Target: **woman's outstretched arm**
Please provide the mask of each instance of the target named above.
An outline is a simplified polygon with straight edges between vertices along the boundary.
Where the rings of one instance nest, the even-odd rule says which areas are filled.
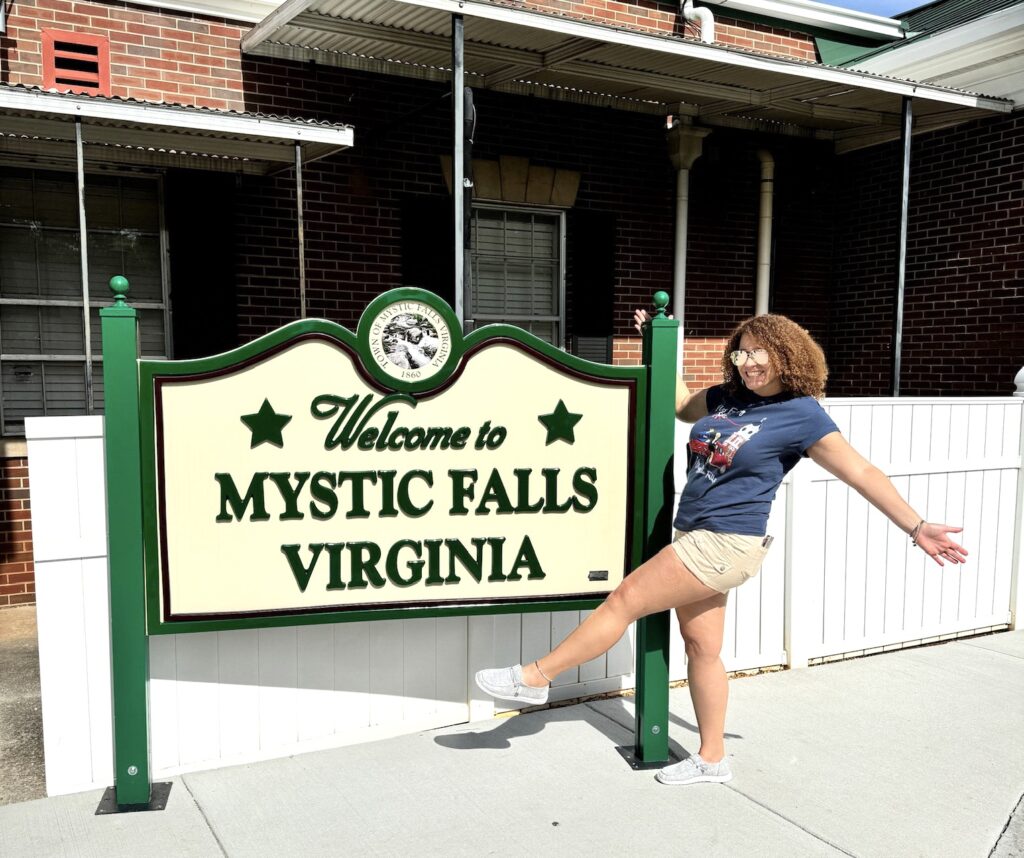
[[[817,464],[855,489],[906,533],[913,535],[916,544],[941,566],[946,561],[956,564],[965,562],[968,551],[950,538],[949,534],[961,532],[962,528],[942,524],[925,522],[902,497],[885,474],[861,455],[837,432],[831,432],[809,447],[807,453]]]

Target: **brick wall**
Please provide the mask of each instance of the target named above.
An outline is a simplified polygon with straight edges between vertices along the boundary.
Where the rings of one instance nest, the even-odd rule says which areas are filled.
[[[1024,117],[1020,113],[976,122],[915,138],[911,154],[911,180],[901,385],[901,395],[1006,395],[1013,392],[1013,377],[1024,362],[1024,243],[1024,163],[1019,156],[1024,140]],[[899,144],[893,143],[838,158],[839,201],[834,305],[830,332],[833,393],[845,395],[886,395],[890,389],[892,318],[898,226]]]
[[[53,29],[109,37],[111,95],[149,101],[177,103],[223,110],[244,110],[239,39],[249,29],[220,19],[178,14],[148,7],[63,0],[18,0],[9,7],[7,35],[0,37],[0,56],[6,56],[4,83],[42,86],[41,29]]]
[[[374,295],[401,284],[401,201],[412,195],[447,200],[439,159],[450,151],[450,120],[443,85],[284,62],[255,63],[246,76],[261,83],[250,95],[251,106],[276,113],[314,111],[355,123],[360,143],[355,149],[310,165],[304,172],[308,294],[311,312],[354,325],[362,308]],[[568,104],[482,92],[477,94],[478,126],[473,155],[490,160],[506,155],[526,156],[535,164],[582,171],[576,208],[614,213],[616,236],[616,331],[632,331],[632,309],[639,302],[647,306],[654,291],[671,286],[673,173],[665,149],[663,119]],[[271,180],[243,178],[239,206],[239,283],[242,337],[252,337],[295,317],[298,305],[295,259],[294,188],[290,177]],[[305,101],[284,95],[277,81],[288,80]]]
[[[724,17],[715,19],[716,43],[812,62],[817,62],[817,54],[814,40],[806,34],[784,28],[738,21]]]
[[[626,3],[615,0],[533,0],[533,2],[515,2],[516,7],[628,29],[661,34],[672,34],[699,40],[700,27],[698,22],[686,22],[677,3],[652,2],[648,0]],[[746,22],[715,14],[715,43],[811,61],[816,61],[816,51],[813,38],[803,33],[786,28]]]
[[[32,547],[27,458],[2,458],[0,462],[0,608],[35,602],[34,570]]]
[[[451,148],[444,86],[295,63],[246,61],[249,108],[271,112],[329,116],[355,124],[361,142],[355,149],[308,166],[304,172],[307,296],[310,312],[353,326],[366,303],[382,291],[401,285],[400,201],[406,194],[447,198],[438,162]],[[768,138],[718,128],[705,140],[703,156],[691,171],[686,328],[688,380],[700,386],[720,382],[719,354],[724,339],[735,325],[753,312],[760,168],[757,148],[768,148],[776,159],[776,305],[827,342],[832,246],[831,156],[826,145],[787,138]],[[582,171],[576,208],[615,213],[614,362],[629,363],[640,359],[631,324],[635,306],[649,306],[654,291],[672,289],[675,176],[668,159],[662,119],[569,104],[483,92],[477,93],[478,124],[474,155],[483,159],[518,154],[543,165]],[[240,337],[247,340],[295,318],[298,312],[294,191],[290,175],[275,179],[241,178],[238,214]]]
[[[354,149],[310,165],[304,171],[307,296],[310,312],[352,326],[366,303],[386,289],[401,285],[401,199],[419,195],[448,200],[440,169],[440,158],[451,149],[445,85],[287,62],[246,61],[249,107],[270,112],[328,116],[355,124],[360,142]],[[759,187],[758,147],[766,146],[775,153],[778,196],[776,239],[786,256],[776,280],[781,299],[792,296],[790,314],[825,338],[832,240],[827,146],[788,138],[768,139],[717,128],[705,141],[705,154],[692,169],[686,324],[687,338],[722,338],[753,309]],[[671,291],[676,177],[667,155],[663,119],[518,96],[477,93],[478,126],[473,156],[494,159],[502,155],[526,156],[533,163],[582,172],[576,209],[615,214],[614,337],[631,338],[634,307],[648,306],[655,290]],[[241,339],[249,339],[295,318],[299,307],[293,179],[287,175],[273,179],[240,178],[237,239]]]
[[[697,337],[684,339],[684,380],[691,389],[695,390],[722,383],[721,358],[727,337]],[[613,339],[613,364],[622,365],[635,365],[640,363],[642,358],[642,346],[639,336],[617,337]]]

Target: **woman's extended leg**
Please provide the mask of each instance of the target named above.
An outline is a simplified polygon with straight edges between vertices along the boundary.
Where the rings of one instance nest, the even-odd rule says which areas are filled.
[[[534,663],[523,666],[523,682],[528,686],[541,687],[558,674],[598,656],[615,644],[633,621],[653,613],[704,601],[718,594],[689,572],[670,545],[632,572],[587,619],[550,653]],[[537,669],[538,663],[543,676]]]
[[[699,755],[705,762],[716,763],[724,758],[724,738],[725,718],[728,695],[728,679],[720,656],[723,640],[727,594],[717,594],[702,601],[677,608],[677,616],[686,651],[689,687],[698,724],[701,742]]]

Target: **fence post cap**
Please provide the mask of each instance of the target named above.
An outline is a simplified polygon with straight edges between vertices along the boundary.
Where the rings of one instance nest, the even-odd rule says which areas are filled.
[[[109,280],[109,287],[114,294],[114,300],[115,306],[124,306],[126,303],[126,296],[130,288],[129,281],[124,276],[116,275]]]
[[[1013,395],[1017,397],[1024,397],[1024,366],[1017,373],[1014,378],[1016,389]]]
[[[653,296],[653,301],[656,317],[664,317],[666,309],[670,301],[670,297],[667,292],[658,290]]]

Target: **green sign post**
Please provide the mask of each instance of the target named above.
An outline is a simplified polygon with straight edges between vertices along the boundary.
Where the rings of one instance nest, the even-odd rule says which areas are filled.
[[[654,554],[670,538],[676,322],[664,317],[667,295],[658,293],[641,366],[612,367],[577,359],[513,326],[491,325],[464,335],[448,304],[421,289],[398,289],[377,297],[365,310],[355,333],[323,319],[297,321],[229,353],[192,361],[139,361],[135,311],[126,305],[127,280],[114,278],[115,305],[101,311],[103,326],[117,810],[151,807],[148,758],[147,635],[380,619],[595,608],[633,567]],[[638,632],[636,761],[645,765],[667,760],[667,614],[642,621]]]
[[[644,560],[654,556],[668,541],[672,532],[672,502],[674,495],[673,465],[675,437],[675,403],[677,334],[679,322],[664,316],[669,297],[664,291],[654,295],[656,313],[645,330],[643,344],[643,363],[648,369],[648,402],[646,480],[644,497],[645,525]],[[670,612],[662,612],[639,620],[636,633],[636,712],[634,734],[636,766],[644,768],[663,765],[668,759],[668,673]]]
[[[100,309],[102,338],[105,402],[104,431],[107,503],[115,783],[117,807],[127,810],[150,804],[150,775],[148,729],[148,646],[145,623],[145,585],[143,562],[139,419],[138,354],[138,323],[135,310],[126,304],[128,281],[123,277],[114,277],[109,283],[115,294],[114,306]]]

